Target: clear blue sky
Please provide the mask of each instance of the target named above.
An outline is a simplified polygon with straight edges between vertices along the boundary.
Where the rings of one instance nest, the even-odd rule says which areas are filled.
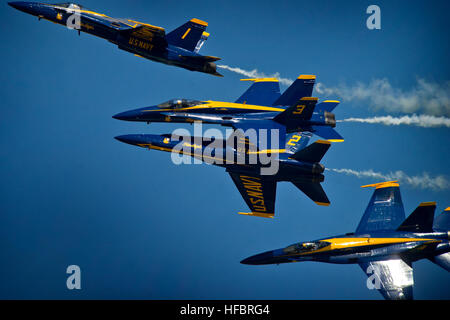
[[[354,231],[373,191],[358,187],[376,181],[329,173],[323,185],[332,203],[330,207],[318,207],[290,184],[282,183],[278,187],[276,217],[272,220],[238,215],[246,206],[230,178],[221,168],[205,165],[177,166],[171,163],[169,154],[132,147],[114,140],[114,136],[131,133],[170,133],[177,125],[128,123],[111,119],[112,115],[129,109],[151,105],[176,97],[234,101],[249,85],[239,81],[238,75],[224,71],[224,79],[191,72],[138,58],[101,39],[72,31],[14,10],[4,2],[0,5],[1,30],[0,205],[0,298],[239,299],[381,299],[380,293],[366,289],[366,276],[357,265],[335,265],[308,262],[276,266],[243,266],[238,262],[249,255],[303,241]],[[409,90],[418,76],[439,83],[449,80],[449,3],[445,1],[97,1],[84,0],[83,5],[114,17],[131,17],[171,30],[194,17],[208,21],[211,35],[201,53],[222,57],[224,64],[295,78],[300,74],[315,74],[320,82],[333,86],[343,81],[369,83],[372,79],[387,78],[397,88]],[[383,172],[402,170],[412,175],[424,172],[448,175],[449,130],[444,128],[429,129],[343,123],[337,127],[346,142],[333,145],[323,161],[326,166],[337,168],[370,169]],[[415,297],[419,299],[450,298],[450,276],[447,272],[426,260],[415,263]],[[407,215],[422,201],[437,201],[439,213],[449,205],[449,191],[420,190],[404,185],[401,190]],[[336,117],[385,115],[356,102],[341,104],[336,110]],[[370,31],[365,27],[366,7],[378,3],[382,12],[382,31]],[[78,264],[82,271],[82,291],[66,290],[66,266]]]

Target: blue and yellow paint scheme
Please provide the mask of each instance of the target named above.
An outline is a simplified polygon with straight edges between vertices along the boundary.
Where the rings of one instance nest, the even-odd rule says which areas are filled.
[[[146,107],[120,113],[112,117],[121,120],[148,122],[160,122],[189,123],[196,121],[205,123],[222,125],[244,130],[249,128],[270,130],[278,129],[280,138],[279,145],[284,145],[286,133],[305,131],[311,132],[332,142],[340,142],[344,139],[333,129],[336,125],[335,116],[331,111],[338,105],[340,101],[326,100],[318,103],[318,98],[311,97],[316,77],[312,75],[300,75],[296,81],[281,95],[278,79],[273,78],[243,79],[253,82],[252,86],[234,102],[228,102],[205,100],[174,99],[155,106]]]
[[[376,187],[364,214],[355,232],[311,241],[297,243],[280,249],[269,251],[246,258],[240,262],[249,265],[278,264],[291,262],[310,261],[344,264],[358,264],[367,275],[374,289],[378,289],[386,299],[413,299],[413,272],[412,263],[421,259],[428,259],[450,272],[450,207],[434,219],[434,213],[436,206],[436,202],[422,202],[405,220],[405,215],[398,182],[390,181],[371,185],[363,187]]]
[[[298,132],[288,136],[288,141],[284,149],[274,150],[260,150],[252,149],[247,138],[233,135],[226,140],[220,139],[207,139],[200,137],[183,137],[170,135],[138,134],[125,135],[116,137],[119,141],[129,144],[150,149],[177,153],[190,156],[208,163],[224,167],[231,177],[251,211],[249,213],[239,212],[240,214],[270,218],[274,218],[277,181],[284,181],[291,182],[317,204],[326,206],[330,203],[320,183],[324,180],[324,166],[319,163],[329,148],[331,143],[324,140],[319,140],[307,146],[309,140],[312,134]],[[257,153],[269,153],[279,155],[272,160],[278,162],[276,174],[266,175],[261,175],[261,168],[269,164],[264,164],[256,157],[257,162],[251,162],[249,158]],[[240,139],[244,139],[242,145],[235,141]],[[181,142],[182,148],[178,147]]]
[[[221,58],[199,55],[199,51],[210,35],[206,31],[208,23],[195,18],[189,21],[166,35],[164,28],[131,19],[113,18],[86,8],[81,5],[72,3],[47,4],[43,3],[18,1],[19,2],[9,2],[9,5],[21,11],[55,23],[67,26],[72,29],[77,29],[79,33],[84,32],[110,41],[121,49],[132,53],[139,57],[195,71],[221,76],[216,70],[215,62]]]

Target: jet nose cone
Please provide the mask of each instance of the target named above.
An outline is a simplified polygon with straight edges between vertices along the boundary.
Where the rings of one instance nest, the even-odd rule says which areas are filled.
[[[122,112],[120,113],[119,113],[113,116],[114,119],[121,120],[128,120],[128,112]]]
[[[269,251],[260,254],[254,255],[241,261],[240,263],[249,265],[253,265],[268,264],[273,263],[273,257],[274,259],[273,251]]]
[[[17,1],[15,2],[8,2],[8,5],[18,10],[28,13],[33,13],[32,7],[32,3],[31,2]]]
[[[20,1],[17,1],[13,2],[8,2],[8,5],[16,9],[20,10],[26,6],[27,2]]]
[[[127,111],[114,115],[113,118],[118,120],[133,121],[139,121],[142,114],[143,113],[139,110],[130,110],[132,111]]]
[[[116,136],[115,139],[121,142],[133,145],[143,144],[143,137],[142,135],[130,134],[128,135],[126,135]]]

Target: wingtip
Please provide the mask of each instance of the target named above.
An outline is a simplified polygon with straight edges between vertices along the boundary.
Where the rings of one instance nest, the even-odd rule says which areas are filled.
[[[399,187],[399,184],[397,180],[393,180],[395,181],[389,181],[372,184],[360,186],[363,188],[371,187],[375,187],[377,189],[389,187]]]
[[[311,80],[315,80],[316,78],[316,76],[314,75],[301,75],[296,79]]]
[[[279,82],[279,79],[275,78],[249,78],[245,79],[240,79],[240,81],[245,81],[262,82]]]
[[[205,26],[208,26],[208,23],[202,20],[196,18],[192,18],[190,21],[197,24]]]
[[[329,140],[318,140],[313,143],[316,143],[330,145],[331,145],[331,141]]]
[[[330,206],[330,202],[317,202],[315,201],[316,204],[322,206]]]
[[[336,100],[324,100],[323,103],[338,103],[339,105],[340,101]]]
[[[274,214],[272,213],[268,213],[252,212],[238,212],[238,214],[245,215],[261,217],[268,218],[274,218]]]
[[[420,207],[427,206],[436,206],[436,202],[435,201],[433,202],[423,202],[419,205]]]

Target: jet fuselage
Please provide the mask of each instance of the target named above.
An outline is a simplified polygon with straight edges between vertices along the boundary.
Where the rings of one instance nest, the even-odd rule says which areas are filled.
[[[155,61],[184,68],[193,71],[197,71],[217,75],[215,62],[204,60],[202,55],[168,43],[157,35],[161,33],[163,36],[165,32],[163,28],[151,25],[130,19],[121,19],[113,18],[101,13],[94,12],[79,5],[68,7],[69,4],[48,4],[32,2],[19,2],[10,2],[9,5],[23,12],[36,16],[40,19],[44,19],[74,29],[77,21],[79,25],[75,28],[80,32],[84,32],[104,39],[116,45],[121,49],[142,57]],[[129,31],[140,26],[145,26],[150,29],[151,37],[139,37],[134,35]]]
[[[207,163],[244,173],[255,173],[260,174],[261,168],[269,166],[269,164],[260,162],[261,151],[247,151],[247,153],[239,153],[232,147],[226,146],[226,141],[212,141],[198,137],[194,137],[191,139],[185,139],[181,137],[174,139],[169,135],[137,134],[131,134],[116,137],[117,140],[129,144],[150,149],[177,153],[181,155],[187,155]],[[269,160],[278,162],[278,169],[276,174],[267,176],[266,178],[278,181],[311,181],[320,182],[324,181],[323,171],[325,167],[319,163],[312,163],[291,159],[286,155]],[[282,153],[284,150],[277,150],[273,153]],[[223,148],[215,147],[219,145],[225,146]]]
[[[175,99],[159,105],[141,108],[123,112],[112,117],[119,120],[145,122],[149,123],[156,122],[189,123],[196,121],[208,124],[217,124],[232,127],[240,124],[244,124],[249,127],[259,128],[257,122],[262,121],[271,121],[278,115],[287,109],[281,106],[265,106],[251,105],[218,101],[200,101],[181,99]],[[312,126],[323,126],[336,127],[334,113],[326,112],[314,112],[309,120],[297,120],[290,125],[286,126],[286,132],[313,131]]]
[[[403,258],[411,262],[445,253],[450,251],[450,233],[446,232],[416,233],[406,232],[380,232],[382,233],[360,234],[348,234],[325,238],[309,242],[303,242],[291,245],[285,248],[273,250],[252,256],[241,261],[241,263],[253,265],[268,264],[277,264],[290,262],[313,261],[342,264],[360,263],[374,261]]]

